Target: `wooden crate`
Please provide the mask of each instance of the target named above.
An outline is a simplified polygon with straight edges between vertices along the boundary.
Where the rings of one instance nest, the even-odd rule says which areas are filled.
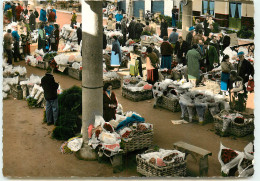
[[[82,80],[82,70],[78,70],[71,67],[68,67],[68,74],[69,76],[74,78],[78,80]]]

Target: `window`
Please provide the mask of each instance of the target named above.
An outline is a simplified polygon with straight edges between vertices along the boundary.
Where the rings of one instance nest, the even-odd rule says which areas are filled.
[[[232,18],[237,18],[241,19],[241,12],[242,8],[241,7],[241,3],[234,2],[230,2],[229,7],[229,16]]]
[[[202,3],[202,14],[204,14],[205,16],[206,13],[210,15],[214,15],[214,10],[215,2],[212,0],[203,0]]]

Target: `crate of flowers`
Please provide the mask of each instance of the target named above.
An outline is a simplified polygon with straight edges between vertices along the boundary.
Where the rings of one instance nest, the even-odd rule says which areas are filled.
[[[175,150],[167,150],[161,149],[157,150],[155,149],[151,149],[146,151],[146,152],[142,154],[138,154],[136,157],[137,163],[137,172],[148,177],[181,177],[186,176],[186,168],[185,153]]]
[[[222,136],[235,135],[233,136],[241,137],[245,136],[249,134],[253,133],[254,129],[254,116],[243,113],[241,113],[233,111],[229,111],[223,110],[218,114],[214,116],[214,125],[216,133],[221,135]]]
[[[103,75],[103,84],[110,83],[112,85],[113,89],[117,89],[121,87],[121,79],[119,75],[115,72],[104,72]]]

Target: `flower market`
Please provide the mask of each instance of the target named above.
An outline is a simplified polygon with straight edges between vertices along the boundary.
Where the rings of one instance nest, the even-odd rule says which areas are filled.
[[[254,93],[255,60],[254,27],[254,1],[188,0],[167,0],[163,1],[143,0],[115,0],[97,1],[69,0],[39,1],[35,0],[21,1],[3,0],[3,51],[2,55],[3,81],[2,93],[3,97],[3,176],[9,178],[93,178],[97,179],[108,178],[127,178],[131,179],[148,178],[168,179],[205,178],[247,178],[254,175],[254,142],[255,138]]]

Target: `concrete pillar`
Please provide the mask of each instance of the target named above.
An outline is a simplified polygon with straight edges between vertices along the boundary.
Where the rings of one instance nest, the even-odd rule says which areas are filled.
[[[188,1],[187,5],[183,6],[182,19],[182,36],[184,40],[186,39],[186,35],[188,34],[189,27],[191,27],[193,22],[192,19],[192,2],[193,1],[189,0]]]
[[[145,10],[144,14],[146,14],[147,11],[150,11],[151,13],[152,5],[152,0],[145,0]]]
[[[102,36],[103,38],[102,11],[102,1],[90,1],[86,0],[86,2],[82,1],[82,18],[83,22],[82,27],[83,32],[82,45],[82,68],[83,66],[82,75],[82,128],[81,132],[83,137],[83,146],[78,153],[81,158],[87,160],[92,160],[96,159],[96,155],[87,144],[88,144],[88,126],[93,123],[94,125],[95,115],[99,115],[103,116],[103,56],[102,52],[103,42]]]

